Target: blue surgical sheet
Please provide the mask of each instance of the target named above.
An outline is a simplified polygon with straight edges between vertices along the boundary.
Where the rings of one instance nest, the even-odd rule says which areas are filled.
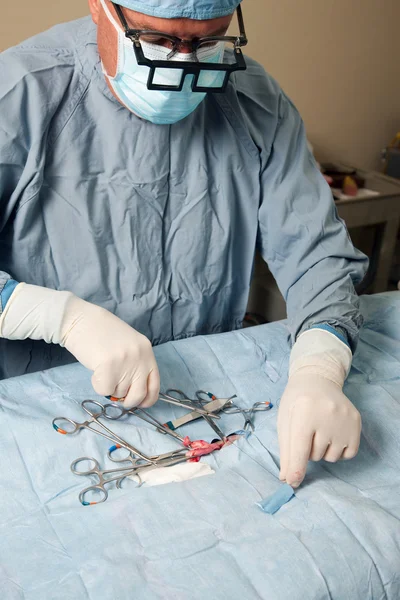
[[[82,507],[78,501],[78,492],[91,483],[70,473],[69,465],[77,456],[95,456],[105,467],[108,442],[83,430],[74,436],[58,436],[51,427],[53,417],[66,416],[83,421],[86,417],[79,405],[83,399],[96,397],[91,388],[89,371],[76,364],[0,382],[0,600],[129,600],[263,599],[268,600],[379,600],[400,598],[400,293],[394,292],[360,299],[366,322],[345,391],[363,415],[362,445],[357,459],[347,462],[310,464],[304,484],[297,490],[294,498],[273,515],[262,512],[256,504],[279,489],[279,456],[276,429],[277,407],[286,382],[290,335],[284,321],[230,333],[170,342],[155,349],[164,389],[177,386],[192,395],[199,388],[210,390],[219,396],[238,395],[238,402],[245,406],[268,399],[275,405],[271,411],[256,414],[256,433],[207,458],[216,474],[177,484],[137,488],[129,481],[121,491],[109,486],[109,500],[94,507]],[[148,453],[176,448],[175,441],[166,439],[132,416],[110,426]],[[214,435],[203,420],[182,428],[192,438],[212,439]],[[151,411],[164,422],[183,414],[179,408],[159,403]],[[228,433],[243,428],[242,415],[224,415],[218,424]]]

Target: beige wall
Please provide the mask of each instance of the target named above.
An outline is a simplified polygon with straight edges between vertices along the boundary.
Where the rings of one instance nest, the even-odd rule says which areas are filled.
[[[379,167],[379,152],[400,128],[400,77],[399,42],[400,0],[244,0],[243,7],[250,43],[247,52],[263,63],[265,67],[281,84],[297,105],[305,120],[310,138],[320,158],[335,158],[367,168]],[[88,13],[86,0],[22,0],[7,3],[3,0],[2,19],[0,23],[0,50],[5,48],[55,23],[80,17]]]

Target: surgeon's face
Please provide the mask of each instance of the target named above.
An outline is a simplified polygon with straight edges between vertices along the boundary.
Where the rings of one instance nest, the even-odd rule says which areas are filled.
[[[161,31],[185,40],[193,40],[201,37],[225,35],[232,19],[232,15],[209,20],[199,21],[185,18],[179,19],[166,19],[148,16],[129,9],[123,8],[125,17],[131,29],[145,29]],[[100,0],[89,0],[89,5],[93,20],[98,27],[98,47],[101,58],[107,73],[112,77],[116,74],[118,56],[117,33],[104,12]],[[119,20],[113,5],[110,1],[106,0],[107,5],[119,24]],[[182,47],[181,52],[186,52]],[[189,46],[186,51],[190,52]]]

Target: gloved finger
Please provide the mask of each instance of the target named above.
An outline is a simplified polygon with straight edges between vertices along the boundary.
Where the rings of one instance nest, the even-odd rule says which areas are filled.
[[[112,395],[113,398],[119,399],[122,401],[127,395],[129,391],[130,387],[130,383],[128,379],[124,378],[123,380],[119,382],[114,391]]]
[[[280,452],[280,473],[279,477],[281,481],[286,481],[287,471],[289,461],[290,445],[290,417],[288,413],[280,413],[278,416],[278,436]]]
[[[341,457],[342,460],[349,460],[353,458],[357,455],[359,448],[360,443],[359,442],[354,442],[344,449],[344,450]]]
[[[92,385],[96,393],[102,396],[113,396],[115,390],[118,385],[118,377],[114,372],[103,365],[99,365],[95,370],[93,374],[91,379]]]
[[[314,436],[310,456],[310,460],[317,462],[322,460],[328,449],[329,444],[329,440],[327,440],[326,436],[320,436],[317,431]]]
[[[357,455],[359,448],[361,439],[362,423],[361,416],[357,411],[356,418],[356,423],[352,431],[352,435],[350,440],[348,444],[344,449],[342,454],[341,459],[345,460],[349,460],[353,458]]]
[[[324,456],[324,460],[331,463],[334,463],[339,461],[343,454],[344,449],[343,446],[340,446],[336,444],[331,444],[328,449]]]
[[[147,396],[147,377],[142,373],[136,377],[134,381],[132,381],[128,392],[122,404],[125,409],[130,409],[139,406]]]
[[[294,422],[290,431],[290,446],[289,463],[287,469],[287,473],[286,480],[288,484],[295,488],[299,486],[304,479],[306,473],[307,465],[310,456],[314,434],[314,431],[304,431],[304,422],[302,419],[301,422]]]
[[[158,369],[157,364],[154,369],[150,373],[148,377],[147,384],[147,394],[140,406],[143,408],[147,408],[150,407],[156,403],[159,397],[160,385],[160,378]]]

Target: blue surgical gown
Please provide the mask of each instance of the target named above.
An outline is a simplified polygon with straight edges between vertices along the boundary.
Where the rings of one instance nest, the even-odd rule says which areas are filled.
[[[292,103],[259,64],[247,57],[248,70],[233,75],[226,94],[210,94],[192,115],[171,126],[154,125],[133,115],[110,94],[102,72],[96,44],[96,29],[89,17],[58,26],[0,54],[0,290],[10,278],[59,290],[69,290],[85,300],[103,306],[147,336],[155,344],[195,335],[226,331],[240,328],[247,304],[255,251],[258,246],[286,299],[291,336],[319,322],[345,329],[351,344],[355,344],[360,324],[358,301],[352,284],[362,279],[367,259],[352,246],[346,229],[336,213],[331,193],[308,151],[302,120]],[[0,378],[67,363],[73,358],[62,348],[41,342],[0,340]]]

